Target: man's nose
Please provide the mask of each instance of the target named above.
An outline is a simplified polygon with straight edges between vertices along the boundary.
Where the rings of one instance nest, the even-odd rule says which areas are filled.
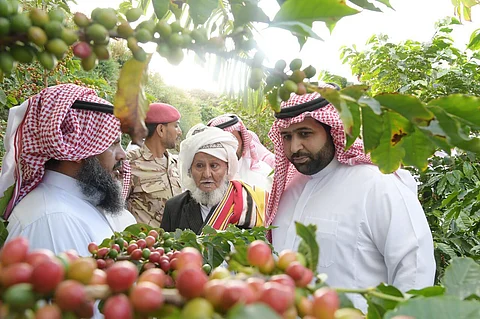
[[[295,137],[292,137],[290,148],[290,150],[292,154],[296,153],[300,150],[303,149],[303,145],[300,139]]]
[[[122,146],[120,144],[118,151],[117,149],[116,158],[117,161],[124,160],[126,159],[126,154]]]
[[[208,178],[211,177],[212,172],[210,168],[211,167],[206,166],[203,172],[203,174],[204,178]]]

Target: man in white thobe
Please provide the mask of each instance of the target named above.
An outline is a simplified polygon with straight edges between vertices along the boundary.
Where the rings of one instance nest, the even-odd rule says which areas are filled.
[[[269,191],[272,183],[272,167],[264,161],[260,159],[259,152],[261,150],[263,158],[272,158],[273,154],[271,153],[257,141],[258,139],[254,133],[248,130],[240,118],[234,114],[225,114],[212,119],[206,124],[209,126],[217,127],[233,134],[238,141],[237,158],[238,156],[239,161],[237,177],[252,186],[257,186],[265,190]],[[269,152],[271,156],[264,154]]]
[[[4,218],[8,220],[8,240],[18,236],[24,236],[29,240],[31,249],[41,248],[50,249],[56,254],[69,249],[75,249],[82,255],[90,255],[87,245],[91,242],[100,242],[115,232],[124,230],[127,226],[135,223],[134,217],[124,209],[124,197],[129,186],[128,166],[124,164],[125,154],[120,143],[120,124],[113,114],[113,106],[101,98],[91,89],[70,84],[65,84],[44,89],[20,106],[10,110],[7,132],[5,139],[6,151],[0,181],[0,193],[13,186],[13,192],[4,211]],[[123,176],[124,190],[120,181]]]
[[[335,107],[316,93],[301,95],[294,95],[287,101],[283,103],[269,134],[275,146],[276,162],[274,181],[267,210],[267,225],[278,226],[272,233],[273,246],[278,251],[297,248],[299,240],[295,232],[295,220],[304,224],[314,224],[317,228],[316,238],[320,247],[318,272],[328,274],[327,284],[331,286],[358,289],[376,286],[381,283],[392,285],[404,291],[426,287],[434,284],[435,266],[432,236],[422,208],[417,198],[413,177],[403,170],[393,174],[383,174],[372,163],[369,156],[363,151],[363,143],[359,138],[347,151],[344,128]],[[366,303],[362,295],[349,295],[356,308],[366,311]]]

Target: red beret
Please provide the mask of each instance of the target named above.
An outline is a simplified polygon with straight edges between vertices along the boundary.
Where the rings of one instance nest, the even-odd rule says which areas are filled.
[[[149,124],[162,123],[167,123],[174,122],[179,120],[181,116],[178,110],[174,107],[168,104],[162,103],[153,103],[149,105],[149,110],[146,115],[145,123]]]

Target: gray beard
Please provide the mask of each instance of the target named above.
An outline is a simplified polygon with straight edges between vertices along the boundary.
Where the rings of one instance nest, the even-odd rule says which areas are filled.
[[[84,164],[78,172],[77,177],[76,177],[83,194],[92,201],[99,207],[106,211],[108,214],[113,216],[121,213],[125,206],[125,201],[122,195],[122,183],[116,179],[102,166],[97,158],[92,157],[84,160]]]
[[[205,192],[196,187],[191,191],[191,195],[194,200],[198,203],[206,206],[211,207],[218,204],[223,198],[228,188],[229,183],[225,178],[222,184],[218,188],[214,190],[209,192]]]

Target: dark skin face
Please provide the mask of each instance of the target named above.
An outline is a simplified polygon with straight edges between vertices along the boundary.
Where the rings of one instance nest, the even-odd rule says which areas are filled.
[[[302,122],[293,124],[286,128],[281,130],[281,134],[283,142],[284,151],[287,158],[296,168],[301,173],[307,175],[312,175],[317,173],[326,167],[332,160],[335,154],[335,148],[330,134],[321,123],[312,118],[308,117]]]

